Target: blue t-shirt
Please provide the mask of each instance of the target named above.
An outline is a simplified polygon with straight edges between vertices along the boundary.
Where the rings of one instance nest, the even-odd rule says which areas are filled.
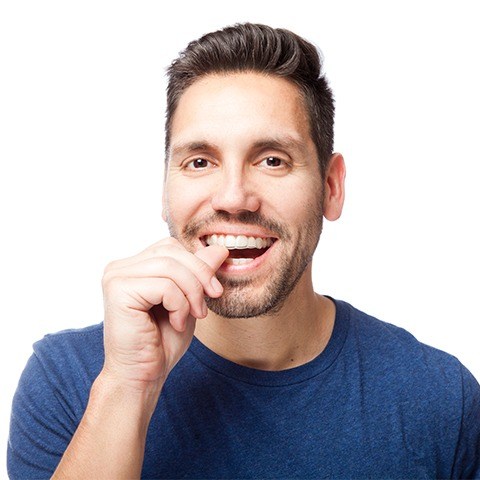
[[[149,427],[142,478],[339,478],[343,479],[378,478],[480,478],[480,385],[456,358],[421,343],[404,330],[373,318],[340,301],[335,301],[337,309],[333,334],[325,350],[308,364],[282,371],[263,371],[240,366],[215,354],[194,337],[190,348],[168,377]],[[20,479],[48,478],[55,469],[81,419],[87,403],[91,385],[103,365],[103,325],[97,326],[50,335],[34,345],[34,352],[22,376],[14,399],[8,453],[9,476]]]

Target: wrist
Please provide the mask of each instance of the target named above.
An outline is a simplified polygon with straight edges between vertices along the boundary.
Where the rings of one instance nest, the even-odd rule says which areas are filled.
[[[144,388],[122,381],[116,376],[104,369],[93,383],[87,407],[80,423],[52,478],[140,478],[144,455],[147,432],[161,389],[160,382],[144,384]]]
[[[152,381],[141,381],[125,378],[112,370],[104,367],[94,382],[90,394],[90,398],[96,403],[111,404],[121,409],[124,405],[133,416],[136,412],[140,417],[144,417],[148,424],[154,411],[163,386],[164,382],[160,380]]]

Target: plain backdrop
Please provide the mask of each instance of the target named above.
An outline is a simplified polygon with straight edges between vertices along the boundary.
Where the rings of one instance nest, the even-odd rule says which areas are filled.
[[[314,42],[324,52],[326,73],[336,97],[336,150],[344,154],[347,164],[347,199],[341,220],[326,224],[314,262],[315,290],[344,300],[384,320],[410,330],[419,340],[456,355],[480,379],[479,327],[479,257],[480,157],[479,136],[480,94],[478,1],[315,1],[169,2],[159,1],[30,1],[0,2],[0,183],[1,353],[0,442],[6,446],[10,404],[20,374],[31,352],[31,344],[47,333],[102,322],[101,278],[104,266],[112,260],[135,254],[169,233],[161,218],[165,68],[185,45],[202,34],[235,22],[252,21],[288,28]]]

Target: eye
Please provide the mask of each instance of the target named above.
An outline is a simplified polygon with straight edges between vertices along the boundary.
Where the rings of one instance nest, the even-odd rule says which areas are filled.
[[[258,165],[264,166],[270,168],[278,168],[283,166],[287,166],[287,165],[286,161],[278,157],[273,156],[269,156],[261,161]]]
[[[196,158],[196,159],[189,161],[185,166],[186,169],[191,170],[203,170],[209,167],[210,162],[207,160],[203,158]]]

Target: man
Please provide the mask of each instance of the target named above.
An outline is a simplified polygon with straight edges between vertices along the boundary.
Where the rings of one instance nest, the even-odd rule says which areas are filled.
[[[333,152],[333,101],[314,46],[290,32],[260,25],[244,24],[211,33],[192,43],[170,67],[166,129],[166,171],[163,214],[172,235],[133,257],[110,263],[104,274],[105,324],[49,336],[38,342],[20,382],[14,402],[9,450],[9,475],[17,478],[186,478],[480,478],[480,386],[454,357],[421,344],[405,331],[374,319],[345,303],[316,294],[312,285],[312,257],[321,233],[323,217],[336,221],[343,207],[345,167],[342,155]]]

